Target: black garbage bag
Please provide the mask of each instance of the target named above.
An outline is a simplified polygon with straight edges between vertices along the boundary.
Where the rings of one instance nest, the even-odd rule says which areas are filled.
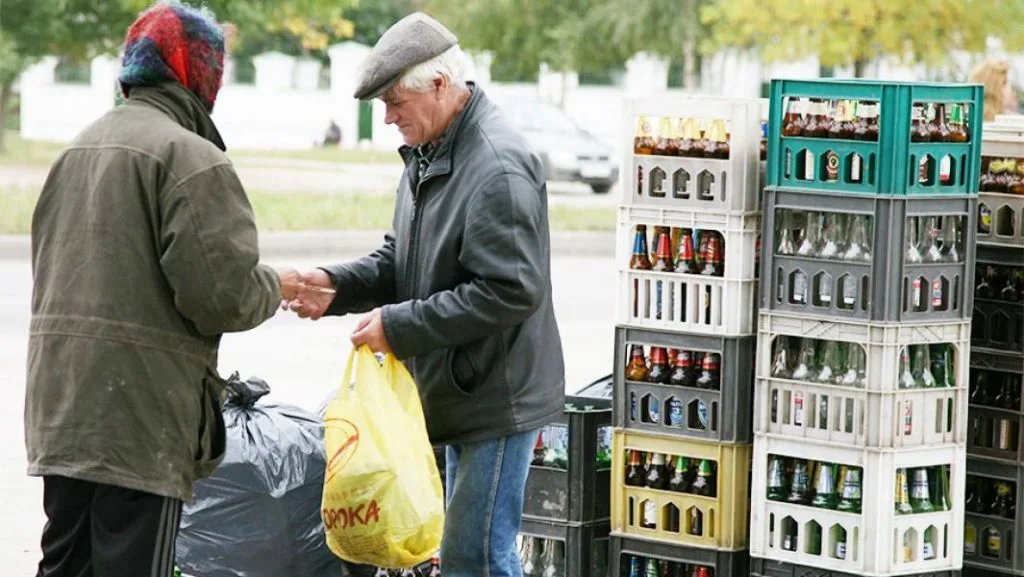
[[[224,460],[211,477],[197,483],[193,502],[184,506],[176,552],[178,565],[183,573],[197,577],[336,577],[342,574],[342,562],[327,549],[320,513],[325,467],[322,420],[313,414],[293,406],[258,401],[270,391],[268,384],[257,377],[242,381],[236,372],[228,381],[228,396],[224,409],[227,443]]]

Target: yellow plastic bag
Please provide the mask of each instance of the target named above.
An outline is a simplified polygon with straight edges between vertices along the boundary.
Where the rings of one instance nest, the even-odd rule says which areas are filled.
[[[389,568],[410,567],[429,560],[439,549],[444,523],[443,491],[432,448],[429,441],[417,388],[406,368],[392,355],[387,355],[382,367],[368,348],[364,346],[351,353],[339,396],[328,405],[325,416],[325,439],[327,463],[321,512],[328,546],[333,553],[349,562]],[[354,363],[355,367],[354,387],[350,385]]]

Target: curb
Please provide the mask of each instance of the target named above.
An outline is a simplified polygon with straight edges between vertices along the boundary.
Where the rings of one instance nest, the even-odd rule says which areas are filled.
[[[308,231],[304,232],[283,232],[263,233],[259,235],[261,257],[275,259],[320,256],[369,254],[382,244],[385,231]],[[615,234],[608,232],[556,232],[551,234],[551,251],[553,256],[573,256],[597,258],[614,256]],[[28,260],[30,256],[30,235],[0,235],[0,259],[13,260]]]

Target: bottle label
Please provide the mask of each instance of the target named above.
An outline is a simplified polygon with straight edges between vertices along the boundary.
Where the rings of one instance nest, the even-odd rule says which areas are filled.
[[[797,303],[802,304],[806,304],[807,281],[806,277],[802,272],[795,275],[793,282],[793,291],[792,300]]]
[[[970,555],[975,555],[977,550],[976,545],[976,531],[973,526],[968,525],[965,526],[964,547],[964,553]]]
[[[922,302],[922,289],[921,282],[920,278],[915,278],[913,282],[912,298],[911,301],[915,308],[918,308]]]
[[[697,412],[699,422],[701,430],[706,430],[709,425],[709,421],[707,405],[703,400],[698,401]]]
[[[983,234],[990,234],[992,227],[992,210],[985,204],[981,203],[979,206],[979,232]]]
[[[611,452],[612,442],[612,427],[601,427],[598,432],[598,453],[607,452]]]
[[[652,402],[649,402],[648,407],[648,417],[652,423],[659,423],[660,421],[659,401],[657,401],[655,397],[651,397]]]
[[[1001,547],[1001,534],[995,531],[990,531],[986,541],[986,547],[989,553],[997,555],[1000,553]]]
[[[907,484],[904,470],[902,470],[897,474],[896,493],[897,491],[896,500],[897,506],[909,502],[909,497],[907,493]]]
[[[833,151],[829,151],[826,157],[826,182],[838,182],[839,165],[840,163],[838,154]]]
[[[644,505],[644,513],[643,511],[644,524],[649,527],[653,527],[656,526],[657,516],[657,507],[654,501],[646,501]]]
[[[861,172],[862,168],[862,162],[861,158],[859,154],[854,154],[852,158],[850,174],[850,181],[853,183],[860,183],[862,180]]]
[[[630,393],[630,415],[632,421],[636,421],[638,416],[637,398],[635,393]]]
[[[803,394],[798,392],[794,396],[794,403],[793,426],[803,426],[803,407],[804,403]]]
[[[836,558],[846,560],[846,542],[839,542],[836,546]]]
[[[904,420],[904,435],[907,436],[911,435],[913,430],[913,409],[911,401],[905,401],[903,414]]]
[[[911,488],[911,498],[916,501],[921,500],[930,500],[929,487],[926,476],[922,474],[915,474],[914,477]]]
[[[852,308],[856,303],[857,289],[856,285],[852,278],[847,277],[844,281],[843,288],[843,303],[844,305]]]
[[[832,302],[832,286],[831,282],[827,279],[822,279],[827,282],[820,282],[819,293],[819,298],[822,305],[826,306],[830,306]]]
[[[931,542],[925,542],[923,545],[923,560],[930,560],[935,558],[935,551],[933,546]]]
[[[805,154],[805,169],[804,180],[813,181],[815,176],[814,163],[814,154],[808,150]]]
[[[684,427],[684,411],[682,401],[678,399],[672,399],[669,404],[668,425],[674,427]]]
[[[942,309],[944,300],[944,294],[941,279],[936,279],[932,284],[932,305],[933,309],[940,310]]]

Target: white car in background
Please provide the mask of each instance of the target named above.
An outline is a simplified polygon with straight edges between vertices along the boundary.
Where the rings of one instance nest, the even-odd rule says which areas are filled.
[[[566,181],[586,184],[597,194],[607,193],[618,180],[619,168],[611,148],[580,127],[559,108],[539,99],[509,99],[494,99],[499,107],[521,132],[544,162],[548,181]]]

